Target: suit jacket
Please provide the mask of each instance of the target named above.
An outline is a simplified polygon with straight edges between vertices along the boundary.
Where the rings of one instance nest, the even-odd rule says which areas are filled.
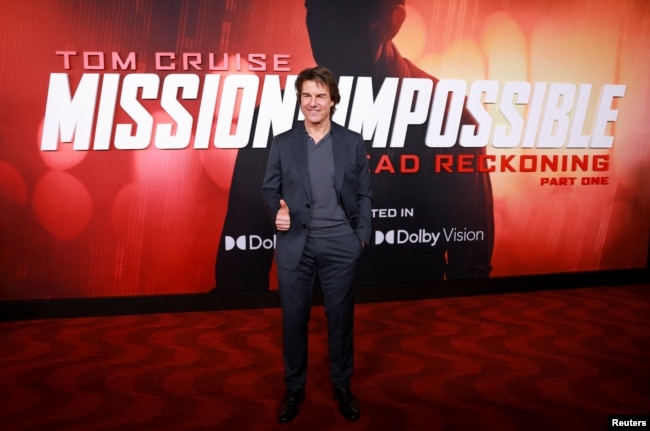
[[[280,207],[280,199],[284,199],[289,209],[291,222],[289,231],[280,231],[276,233],[276,262],[278,267],[291,270],[297,267],[303,250],[311,217],[311,195],[307,149],[305,145],[305,128],[303,122],[294,128],[275,137],[272,142],[262,187],[263,196],[274,226],[277,213]],[[371,237],[371,212],[372,198],[369,168],[364,142],[361,135],[332,122],[331,126],[334,167],[335,172],[334,185],[338,202],[359,239],[368,245]]]

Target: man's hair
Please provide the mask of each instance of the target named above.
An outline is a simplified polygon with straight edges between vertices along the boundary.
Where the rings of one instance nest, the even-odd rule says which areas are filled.
[[[340,102],[340,95],[336,79],[330,70],[322,66],[317,66],[312,68],[308,68],[300,72],[295,82],[295,87],[298,100],[300,100],[302,92],[302,86],[305,81],[313,81],[321,84],[325,86],[329,89],[330,97],[334,103],[330,109],[330,115],[333,115],[336,109],[336,105]]]

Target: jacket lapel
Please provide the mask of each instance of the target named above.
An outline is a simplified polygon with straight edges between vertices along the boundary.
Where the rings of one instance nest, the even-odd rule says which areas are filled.
[[[311,194],[310,179],[308,169],[308,160],[307,149],[305,143],[305,132],[304,125],[301,127],[297,127],[293,136],[293,140],[292,144],[293,152],[296,163],[296,168],[298,171],[302,181],[308,199],[311,200]]]
[[[342,135],[332,122],[332,144],[334,167],[334,186],[336,191],[340,196],[344,176],[346,155],[348,146],[345,141]]]

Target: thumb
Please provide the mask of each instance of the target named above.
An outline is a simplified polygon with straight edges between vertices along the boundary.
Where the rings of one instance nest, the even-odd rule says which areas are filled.
[[[283,211],[281,212],[289,214],[289,209],[286,203],[283,199],[280,199],[280,211]]]

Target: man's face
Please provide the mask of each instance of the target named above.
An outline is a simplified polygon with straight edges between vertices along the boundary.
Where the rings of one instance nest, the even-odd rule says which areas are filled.
[[[377,1],[325,0],[306,0],[307,14],[307,24],[313,56],[317,63],[330,69],[336,75],[369,75],[375,62],[381,42],[381,30],[373,19],[377,15],[373,8],[377,8]]]
[[[331,98],[330,92],[328,87],[320,82],[307,80],[303,82],[300,97],[300,103],[301,111],[305,118],[306,126],[313,125],[323,124],[323,122],[329,121],[330,113],[330,109],[334,104]]]

